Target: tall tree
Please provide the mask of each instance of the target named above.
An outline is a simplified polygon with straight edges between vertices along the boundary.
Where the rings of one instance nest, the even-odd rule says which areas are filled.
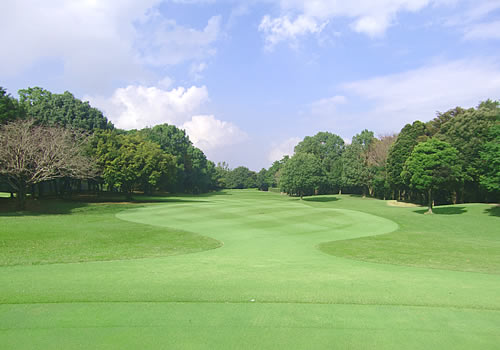
[[[401,176],[414,188],[426,192],[428,201],[428,212],[432,214],[433,200],[433,192],[444,187],[450,187],[455,183],[461,181],[463,175],[461,166],[458,160],[458,151],[447,143],[434,138],[420,143],[413,149],[410,156],[406,161]]]
[[[314,155],[319,159],[327,177],[325,193],[326,192],[338,191],[342,183],[342,161],[341,157],[344,150],[344,140],[339,136],[329,132],[320,132],[313,136],[307,136],[294,149],[295,153],[310,153]]]
[[[387,176],[387,170],[386,172],[388,154],[391,147],[397,137],[396,135],[390,135],[386,136],[383,136],[378,139],[374,139],[368,148],[366,154],[368,169],[369,173],[372,175],[370,182],[374,189],[375,195],[384,199],[390,195],[390,187]]]
[[[104,180],[110,188],[119,187],[129,200],[132,196],[132,191],[136,188],[141,188],[146,192],[150,192],[171,180],[175,175],[175,157],[162,151],[159,145],[150,141],[145,140],[139,135],[122,135],[111,131],[100,133],[96,136],[95,149],[98,164],[102,170],[102,176]]]
[[[387,177],[390,184],[394,191],[395,191],[399,194],[392,196],[401,199],[401,192],[407,189],[407,185],[401,175],[404,165],[414,148],[418,143],[427,139],[428,132],[425,124],[419,121],[415,121],[414,123],[405,125],[390,149],[387,160]]]
[[[86,135],[69,129],[54,127],[48,127],[37,125],[31,120],[17,120],[0,127],[0,174],[12,187],[17,193],[19,209],[25,209],[25,200],[27,191],[30,186],[45,181],[66,177],[83,179],[95,176],[94,162],[85,154],[85,147],[87,143]]]
[[[139,133],[143,135],[149,140],[158,143],[164,151],[175,156],[177,160],[177,176],[176,185],[170,190],[194,193],[205,192],[210,188],[211,178],[208,172],[207,165],[207,160],[204,153],[193,145],[185,131],[173,125],[163,124],[140,130]]]
[[[351,144],[346,147],[342,157],[343,166],[342,173],[343,184],[348,187],[353,188],[359,188],[365,196],[367,188],[372,195],[370,168],[368,168],[367,159],[367,155],[369,148],[374,141],[374,135],[372,131],[364,130],[359,134],[355,135],[352,139]]]
[[[7,92],[4,88],[0,87],[0,125],[12,121],[16,119],[24,116],[24,112],[20,105],[19,105],[18,101],[9,94]]]
[[[482,164],[482,174],[480,177],[480,183],[490,191],[500,193],[500,122],[499,122],[491,128],[489,132],[490,140],[484,144],[483,148],[480,153]]]
[[[227,183],[226,184],[227,188],[238,189],[251,188],[256,187],[256,173],[243,166],[238,167],[229,171],[226,179]]]
[[[287,193],[290,195],[296,195],[302,197],[306,195],[312,195],[322,186],[325,181],[325,175],[319,159],[312,154],[308,153],[296,153],[284,166],[280,181],[280,187],[282,191]]]
[[[67,91],[62,94],[54,94],[47,90],[37,87],[19,90],[20,102],[29,117],[44,125],[54,125],[65,126],[82,129],[88,131],[92,131],[96,129],[112,129],[113,125],[107,119],[98,109],[91,107],[89,103],[75,98],[71,93]]]
[[[500,119],[500,104],[496,101],[489,100],[480,104],[476,109],[472,108],[456,115],[441,126],[440,130],[436,137],[449,143],[459,151],[459,160],[464,170],[465,180],[463,192],[463,200],[468,201],[476,201],[481,199],[481,192],[479,187],[482,165],[480,153],[483,148],[485,143],[489,141],[489,131]]]

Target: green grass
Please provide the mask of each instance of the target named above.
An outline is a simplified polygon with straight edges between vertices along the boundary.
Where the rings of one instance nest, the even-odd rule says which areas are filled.
[[[108,204],[61,201],[52,200],[39,202],[31,205],[34,209],[26,212],[0,213],[0,266],[82,262],[112,260],[133,259],[149,257],[156,257],[197,252],[218,247],[222,244],[211,238],[189,232],[127,222],[117,219],[114,214],[129,208],[141,206],[141,204]]]
[[[347,196],[321,196],[302,201],[277,194],[242,190],[201,197],[169,197],[164,203],[117,205],[91,205],[67,209],[65,214],[48,214],[0,216],[0,225],[12,240],[11,232],[24,233],[11,225],[45,220],[45,227],[57,227],[64,219],[73,237],[90,228],[92,216],[97,221],[90,232],[102,227],[101,235],[120,225],[131,234],[157,230],[158,236],[179,232],[222,242],[224,246],[191,254],[148,257],[134,260],[124,255],[122,260],[34,265],[36,258],[21,265],[0,267],[0,342],[2,349],[128,349],[140,348],[219,349],[253,349],[257,348],[316,349],[346,348],[355,349],[497,349],[500,342],[500,297],[500,279],[498,267],[499,218],[495,208],[487,205],[463,205],[445,208],[433,216],[419,214],[420,208],[391,208],[383,201]],[[119,235],[107,245],[108,255],[120,241]],[[45,256],[59,256],[45,246]],[[129,249],[140,251],[135,242]],[[38,229],[28,230],[35,236]],[[166,239],[158,245],[171,243]]]
[[[495,213],[497,207],[484,204],[464,204],[452,206],[443,206],[435,208],[435,215],[421,215],[427,210],[420,208],[398,208],[381,206],[379,201],[366,199],[362,210],[383,217],[390,218],[399,224],[400,229],[387,234],[340,241],[325,242],[320,245],[320,249],[329,254],[347,258],[380,263],[443,269],[500,274],[500,219]],[[331,207],[356,208],[359,204],[358,198],[343,196],[341,203],[332,203]],[[321,196],[326,199],[331,196]]]

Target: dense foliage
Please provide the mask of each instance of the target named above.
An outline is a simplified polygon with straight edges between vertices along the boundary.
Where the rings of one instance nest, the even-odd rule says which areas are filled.
[[[19,90],[19,101],[9,95],[5,89],[0,88],[0,125],[4,124],[1,134],[1,140],[5,144],[1,155],[0,184],[2,189],[17,193],[17,198],[24,199],[28,191],[34,196],[40,196],[44,193],[53,193],[61,195],[85,189],[89,191],[120,191],[130,198],[135,190],[150,193],[157,191],[201,193],[218,188],[220,183],[214,163],[208,160],[202,151],[194,146],[184,131],[174,126],[165,124],[139,130],[128,131],[116,129],[99,110],[76,98],[71,93],[55,94],[40,87]],[[26,149],[24,152],[42,166],[45,172],[41,172],[31,163],[23,163],[27,169],[14,171],[11,166],[13,154],[7,154],[8,149]],[[93,171],[72,172],[61,166],[60,158],[66,156],[65,166],[76,162],[91,167]],[[73,146],[72,163],[57,145],[69,145]],[[55,137],[60,134],[65,135],[67,143],[62,143]],[[55,134],[52,144],[45,134]],[[84,143],[80,141],[82,137],[92,142]],[[33,171],[32,176],[25,175],[29,171]],[[76,154],[86,158],[84,162]],[[82,180],[86,181],[86,186],[82,186]]]
[[[21,197],[29,189],[33,195],[43,193],[44,183],[56,181],[49,188],[59,194],[73,189],[93,191],[120,191],[130,197],[135,190],[150,193],[156,191],[194,193],[200,193],[223,188],[257,188],[265,191],[275,187],[291,195],[301,196],[314,194],[349,193],[424,203],[435,202],[439,204],[478,201],[500,201],[500,102],[489,100],[482,102],[475,108],[466,109],[456,107],[438,115],[426,123],[418,121],[405,125],[398,135],[375,137],[372,131],[365,130],[354,136],[348,145],[339,135],[324,131],[304,138],[295,148],[295,155],[274,162],[268,169],[263,168],[257,173],[243,166],[231,169],[225,161],[216,165],[207,159],[204,153],[193,145],[185,131],[172,125],[162,124],[140,130],[127,131],[116,129],[99,110],[76,98],[71,93],[55,94],[38,87],[19,90],[19,101],[0,88],[0,125],[4,126],[1,142],[16,142],[14,137],[7,137],[6,133],[18,120],[29,120],[30,129],[40,126],[44,130],[66,130],[74,137],[75,152],[86,157],[95,170],[84,176],[58,170],[58,174],[30,181],[21,186],[13,184],[14,171],[6,166],[9,155],[3,154],[0,160],[1,170],[0,187],[5,191],[6,186]],[[77,135],[84,135],[92,141],[84,146]],[[37,140],[33,133],[29,143],[37,145]],[[18,143],[25,142],[23,137],[17,137]],[[86,181],[86,186],[82,186],[82,179]]]
[[[392,135],[375,138],[372,132],[365,130],[353,137],[350,144],[345,144],[339,136],[326,132],[321,132],[312,137],[308,136],[295,147],[295,154],[291,159],[300,154],[308,154],[316,159],[322,171],[314,191],[308,190],[303,194],[343,192],[424,203],[436,202],[440,204],[479,201],[500,201],[500,104],[496,101],[487,100],[479,104],[477,108],[464,109],[457,107],[443,113],[438,113],[434,119],[426,123],[419,121],[404,126],[398,135]],[[303,165],[293,162],[288,167],[297,167],[296,172],[288,168],[286,178],[281,177],[285,158],[280,162],[275,162],[268,170],[262,169],[258,176],[258,188],[277,187],[291,195],[296,195],[297,191],[289,186],[291,176],[294,182],[305,181],[308,176],[298,170]]]

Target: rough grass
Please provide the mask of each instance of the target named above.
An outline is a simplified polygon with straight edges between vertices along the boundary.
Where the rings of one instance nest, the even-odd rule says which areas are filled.
[[[146,258],[59,264],[0,266],[0,339],[1,349],[125,349],[148,348],[211,349],[332,349],[497,349],[500,342],[498,327],[500,323],[500,279],[493,266],[488,273],[464,272],[472,266],[465,261],[451,257],[452,263],[441,264],[439,268],[430,263],[424,266],[425,256],[449,256],[451,251],[445,243],[450,239],[455,248],[465,244],[464,252],[473,257],[468,239],[474,245],[478,239],[497,247],[499,238],[496,223],[499,219],[493,207],[481,205],[451,207],[433,216],[420,214],[417,208],[388,207],[384,201],[345,196],[320,196],[304,200],[254,191],[225,191],[216,195],[200,197],[169,197],[163,203],[126,205],[131,209],[104,206],[108,212],[87,208],[72,209],[66,214],[46,214],[23,218],[29,221],[39,217],[54,223],[72,217],[69,228],[76,234],[93,222],[85,219],[95,210],[100,221],[115,220],[138,232],[153,227],[166,235],[179,230],[223,242],[222,247],[197,253]],[[320,248],[327,242],[355,246],[346,258],[324,253]],[[390,249],[378,241],[368,247],[379,259],[374,263],[356,255],[363,250],[359,242],[385,237]],[[12,219],[23,221],[20,216],[0,216],[0,225],[9,227]],[[472,267],[476,269],[491,268],[476,261]],[[430,228],[438,233],[421,240]],[[493,258],[499,255],[498,250],[492,249]],[[466,228],[483,224],[474,231]],[[115,244],[108,244],[108,250],[113,250]],[[423,266],[408,263],[412,259]]]
[[[190,253],[219,247],[221,243],[211,238],[189,232],[127,222],[117,219],[115,214],[126,209],[139,206],[132,203],[92,203],[49,200],[29,204],[32,210],[21,212],[0,212],[0,266],[15,265],[82,262],[111,260],[132,259]]]
[[[500,274],[500,219],[495,214],[493,206],[486,204],[465,204],[435,207],[433,215],[422,215],[427,209],[405,208],[383,208],[378,200],[366,199],[364,204],[360,207],[358,198],[343,196],[342,201],[338,206],[345,208],[357,208],[361,210],[394,220],[401,227],[397,231],[381,235],[359,238],[350,240],[327,242],[321,244],[320,249],[329,254],[347,258],[373,262],[411,266],[487,273]],[[337,205],[332,203],[332,208]]]

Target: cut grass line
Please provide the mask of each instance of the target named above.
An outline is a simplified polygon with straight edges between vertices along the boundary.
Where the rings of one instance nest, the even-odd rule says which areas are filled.
[[[116,304],[132,305],[137,304],[167,304],[190,305],[197,304],[228,305],[239,305],[243,304],[248,305],[260,304],[269,305],[331,305],[369,307],[390,307],[423,308],[461,310],[470,310],[500,312],[500,307],[474,306],[440,305],[433,304],[393,303],[376,303],[344,302],[320,302],[298,301],[265,301],[265,300],[250,302],[252,301],[241,301],[193,300],[174,300],[170,301],[152,300],[141,300],[140,302],[134,301],[104,301],[96,300],[88,301],[74,300],[76,301],[52,302],[48,301],[38,302],[22,302],[4,303],[0,302],[0,306],[31,305],[75,305]]]

